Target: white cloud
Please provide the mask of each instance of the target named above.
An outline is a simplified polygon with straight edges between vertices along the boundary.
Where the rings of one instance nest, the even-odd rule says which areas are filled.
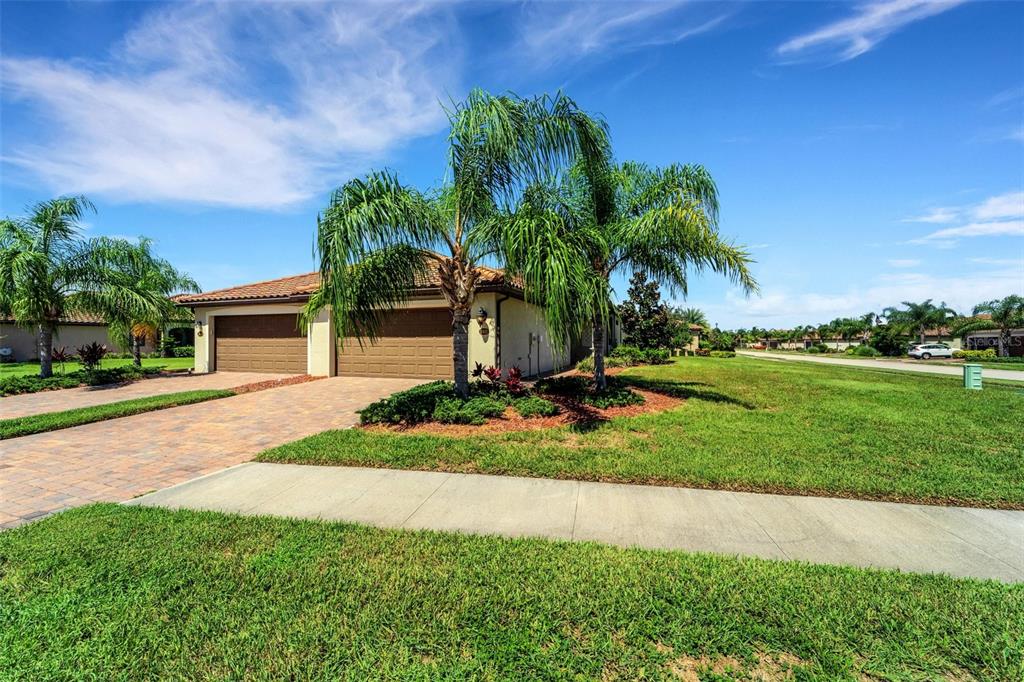
[[[1024,191],[1013,191],[993,196],[979,203],[968,206],[933,209],[930,214],[906,221],[936,223],[963,223],[958,225],[937,230],[921,237],[909,240],[913,244],[927,244],[944,248],[953,247],[960,238],[1024,235]]]
[[[437,131],[445,122],[438,102],[458,83],[460,52],[447,5],[341,4],[328,5],[215,3],[175,6],[150,13],[113,52],[109,61],[60,61],[4,56],[4,95],[27,104],[49,128],[32,141],[4,139],[4,163],[57,192],[98,194],[121,200],[193,202],[239,207],[272,208],[296,203],[341,182],[354,171],[411,138]]]
[[[958,217],[958,210],[954,208],[934,208],[927,213],[922,215],[903,219],[902,222],[942,223],[946,223],[953,222]]]
[[[1024,191],[1015,191],[989,198],[972,209],[972,216],[977,220],[992,220],[1019,217],[1024,217]]]
[[[581,58],[593,54],[625,49],[677,43],[717,28],[731,16],[732,11],[724,12],[705,4],[687,2],[683,0],[668,0],[660,2],[596,2],[567,4],[550,2],[535,3],[527,7],[521,33],[522,44],[534,62],[547,63]]]
[[[801,324],[818,324],[839,317],[857,316],[870,311],[878,311],[906,300],[917,301],[932,299],[945,302],[957,311],[968,311],[980,301],[1001,298],[1009,294],[1024,292],[1024,272],[1010,263],[1007,267],[988,267],[975,271],[937,276],[921,273],[906,273],[874,278],[872,285],[843,292],[801,293],[784,288],[766,288],[761,297],[746,298],[738,289],[727,292],[724,304],[689,303],[702,308],[722,328],[732,328],[756,326],[785,328]]]
[[[858,5],[853,15],[788,40],[777,48],[778,54],[798,56],[813,51],[817,54],[824,53],[841,61],[852,59],[869,51],[892,33],[910,24],[944,12],[961,3],[964,0],[881,0]]]
[[[922,262],[918,259],[889,259],[887,262],[890,267],[901,268],[916,267]]]

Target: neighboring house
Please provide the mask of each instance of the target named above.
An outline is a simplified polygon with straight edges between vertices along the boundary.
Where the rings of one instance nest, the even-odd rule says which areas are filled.
[[[72,314],[61,320],[54,336],[53,348],[65,347],[72,355],[78,347],[95,342],[105,346],[112,351],[119,352],[116,346],[110,338],[107,323],[101,318],[87,314]],[[11,348],[14,361],[20,362],[39,359],[37,332],[18,326],[11,319],[1,319],[0,324],[0,348]]]
[[[408,304],[388,316],[376,344],[366,339],[346,338],[343,344],[336,343],[335,322],[327,308],[305,329],[299,329],[298,314],[312,293],[319,287],[320,275],[315,272],[197,294],[177,296],[175,301],[195,312],[195,371],[260,371],[331,376],[336,375],[428,378],[452,378],[452,318],[434,277],[419,282]],[[570,360],[568,350],[553,354],[541,308],[523,301],[523,291],[500,270],[484,267],[469,328],[469,365],[497,366],[506,369],[517,365],[526,376],[562,369]]]
[[[958,350],[962,348],[962,339],[953,336],[949,327],[945,327],[926,329],[924,333],[924,343],[944,343],[954,350]],[[921,343],[919,334],[910,334],[910,344],[917,344]]]
[[[701,334],[704,330],[703,326],[696,324],[689,324],[688,329],[691,335],[691,339],[689,343],[684,346],[682,350],[693,353],[699,348]]]
[[[966,333],[963,348],[970,350],[984,350],[991,348],[998,353],[998,345],[999,329],[992,329]],[[1008,352],[1010,356],[1019,357],[1024,356],[1024,328],[1012,329]]]

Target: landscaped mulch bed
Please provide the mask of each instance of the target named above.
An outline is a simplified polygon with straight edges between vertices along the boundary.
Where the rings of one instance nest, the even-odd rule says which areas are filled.
[[[304,383],[325,378],[321,376],[301,375],[283,377],[282,378],[250,383],[235,387],[231,389],[236,395],[280,387]]]
[[[634,388],[632,390],[645,398],[644,404],[600,409],[565,397],[549,395],[540,396],[559,405],[561,412],[555,416],[525,418],[519,415],[513,407],[509,407],[502,417],[487,420],[483,425],[444,424],[436,422],[426,422],[414,425],[370,425],[359,427],[367,431],[388,432],[398,432],[406,434],[430,434],[457,437],[465,437],[483,434],[550,429],[568,425],[590,426],[619,417],[626,417],[649,413],[662,412],[677,407],[686,401],[660,393]]]

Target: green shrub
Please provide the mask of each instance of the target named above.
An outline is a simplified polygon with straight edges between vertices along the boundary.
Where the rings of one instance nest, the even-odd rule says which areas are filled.
[[[961,358],[971,360],[993,360],[998,357],[994,348],[988,348],[983,350],[956,350],[952,353],[954,358]]]
[[[592,383],[588,378],[580,376],[567,376],[546,379],[536,384],[535,389],[537,393],[567,397],[594,407],[603,408],[641,404],[645,402],[643,397],[630,389],[614,377],[609,377],[607,388],[603,391],[595,391]]]
[[[846,354],[858,357],[877,357],[881,355],[881,352],[871,346],[861,344],[863,345],[852,346],[846,349]]]
[[[453,385],[446,381],[436,381],[399,392],[369,405],[359,412],[361,424],[375,424],[379,423],[396,424],[400,423],[415,424],[431,419],[439,401],[455,397]]]
[[[593,373],[594,369],[594,360],[592,355],[580,360],[575,366],[576,370],[582,373],[589,374]]]
[[[563,396],[577,398],[590,390],[591,382],[587,377],[579,376],[561,376],[542,379],[536,383],[534,389],[538,393]]]
[[[709,352],[709,357],[720,358],[734,358],[736,355],[736,353],[732,351],[727,351],[713,350]]]
[[[0,396],[6,396],[43,391],[76,387],[81,384],[81,380],[75,376],[67,375],[57,375],[44,379],[34,376],[16,376],[0,379]]]
[[[172,356],[180,358],[194,357],[195,353],[195,347],[190,345],[186,346],[177,346],[172,349]]]
[[[609,359],[618,359],[624,361],[624,366],[629,366],[642,363],[644,360],[644,351],[637,347],[632,345],[622,344],[612,349],[608,355]]]
[[[513,402],[513,406],[520,415],[525,418],[554,416],[559,412],[559,408],[555,403],[537,396],[532,396],[519,399]]]
[[[819,354],[823,351],[818,347],[816,346],[812,346],[808,348],[807,347],[806,352],[812,354]]]
[[[654,365],[667,364],[670,362],[670,352],[666,349],[646,349],[642,352],[643,362]]]
[[[609,381],[607,388],[603,391],[587,393],[582,398],[582,402],[588,405],[602,409],[606,409],[610,407],[623,407],[631,405],[643,404],[645,400],[642,396],[623,385]]]
[[[456,397],[443,399],[438,401],[432,415],[433,420],[441,423],[482,425],[489,418],[501,416],[504,412],[506,406],[504,402],[485,396],[479,396],[465,401]]]

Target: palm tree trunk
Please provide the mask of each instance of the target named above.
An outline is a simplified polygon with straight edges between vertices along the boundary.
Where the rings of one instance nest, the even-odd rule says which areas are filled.
[[[998,353],[999,357],[1007,357],[1009,354],[1009,343],[1011,335],[1011,331],[1009,328],[1005,330],[1001,330],[998,339]]]
[[[470,318],[469,308],[460,308],[453,311],[453,364],[455,391],[459,397],[469,398],[468,355],[469,336],[468,329]]]
[[[141,353],[144,337],[136,336],[132,336],[132,344],[133,362],[134,366],[141,368],[142,365],[141,360]]]
[[[52,376],[52,352],[53,330],[50,326],[44,324],[39,326],[39,333],[38,338],[40,366],[40,371],[39,376],[42,378],[48,378]]]
[[[925,342],[925,336],[924,329],[923,327],[919,329],[919,338],[920,344],[924,344]]]
[[[604,390],[607,386],[607,381],[605,373],[604,351],[605,335],[604,326],[600,320],[595,320],[593,325],[592,338],[594,366],[594,379],[597,390]]]

